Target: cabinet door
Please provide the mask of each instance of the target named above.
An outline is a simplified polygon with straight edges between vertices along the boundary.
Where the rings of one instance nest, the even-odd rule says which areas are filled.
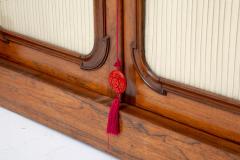
[[[239,119],[238,115],[240,108],[239,94],[240,88],[240,76],[239,31],[240,2],[236,0],[227,1],[223,0],[214,1],[210,0],[191,0],[187,1],[175,0],[138,0],[130,2],[126,2],[124,6],[125,11],[124,22],[124,31],[125,59],[126,65],[125,70],[128,81],[128,88],[126,92],[125,100],[130,103],[151,111],[192,126],[232,140],[240,142],[240,125],[236,123]]]
[[[116,54],[108,54],[115,51],[110,46],[110,37],[115,37],[115,15],[116,8],[107,6],[115,6],[115,1],[97,0],[75,0],[71,1],[63,0],[45,0],[39,1],[29,0],[2,0],[0,6],[0,23],[1,27],[0,32],[1,45],[0,50],[0,56],[12,61],[23,64],[30,67],[71,83],[95,90],[100,93],[111,96],[111,92],[108,86],[108,75],[112,68],[112,60]]]

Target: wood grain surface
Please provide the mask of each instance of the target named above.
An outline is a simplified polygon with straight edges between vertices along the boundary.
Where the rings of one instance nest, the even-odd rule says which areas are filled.
[[[108,145],[108,137],[105,131],[108,108],[111,99],[96,93],[80,87],[74,87],[56,79],[52,79],[48,76],[32,70],[30,70],[4,60],[0,60],[0,104],[8,109],[18,113],[62,132],[77,139],[87,143],[106,152],[110,153],[122,159],[130,159],[175,160],[185,160],[189,159],[208,160],[214,159],[223,160],[231,160],[240,159],[240,146],[236,144],[187,126],[152,113],[135,107],[123,104],[120,115],[121,119],[121,134],[117,137],[110,137],[109,146]]]
[[[220,104],[210,104],[206,99],[199,97],[192,98],[176,92],[168,92],[167,96],[165,95],[161,95],[147,85],[146,80],[148,78],[146,74],[141,78],[139,74],[135,65],[134,64],[134,60],[132,56],[134,49],[138,49],[141,53],[143,50],[143,34],[140,34],[142,28],[137,17],[141,16],[142,12],[137,12],[137,8],[143,7],[141,2],[145,0],[139,0],[131,1],[125,0],[123,4],[124,12],[124,46],[125,73],[128,81],[128,87],[124,99],[126,103],[134,105],[182,123],[186,125],[190,126],[234,142],[240,144],[240,118],[239,114],[240,112],[239,108],[233,105],[229,104],[225,106],[224,102]],[[154,83],[152,87],[161,88],[161,83]],[[145,72],[151,75],[150,71],[145,68]],[[181,88],[181,92],[185,92],[183,88]],[[209,98],[207,94],[201,94],[203,95]],[[194,91],[198,94],[200,92]],[[136,41],[139,40],[139,43]]]

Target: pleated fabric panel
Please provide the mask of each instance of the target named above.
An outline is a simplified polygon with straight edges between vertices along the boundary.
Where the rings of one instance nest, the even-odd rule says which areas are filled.
[[[145,27],[145,44],[146,58],[148,63],[151,68],[157,75],[205,90],[236,99],[240,100],[240,21],[240,0],[146,0]]]
[[[94,23],[93,0],[0,0],[0,25],[6,29],[46,42],[72,50],[85,55],[90,53],[93,47],[94,41]]]

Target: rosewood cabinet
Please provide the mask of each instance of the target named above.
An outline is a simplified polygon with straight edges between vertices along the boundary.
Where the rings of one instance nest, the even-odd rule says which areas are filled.
[[[70,19],[75,12],[80,14],[77,9],[71,11],[71,7],[78,6],[77,2],[59,1],[43,1],[46,9],[57,11],[49,4],[60,3],[65,3],[66,14],[57,18],[66,17],[64,22],[72,24],[74,32],[61,28],[62,23],[58,24],[53,21],[51,25],[63,32],[66,37],[61,39],[64,43],[53,44],[51,40],[47,41],[27,34],[18,32],[18,28],[14,31],[3,17],[11,13],[8,9],[15,0],[0,2],[2,11],[0,37],[0,105],[11,110],[111,154],[122,159],[154,159],[158,160],[203,159],[214,159],[231,160],[240,159],[240,93],[240,55],[238,51],[240,34],[238,33],[240,12],[240,4],[239,0],[143,0],[119,0],[119,10],[117,10],[116,0],[93,0],[93,4],[83,0],[80,8],[84,3],[86,13],[81,12],[82,16],[92,18],[93,23],[88,23],[84,27],[84,21],[79,20],[83,28],[87,28],[84,33],[82,28],[74,28],[78,23],[78,15],[74,15],[77,21]],[[123,64],[122,70],[127,78],[127,90],[122,96],[120,114],[120,126],[121,132],[119,136],[108,136],[105,131],[106,127],[108,110],[114,94],[108,83],[108,75],[113,70],[116,57],[116,21],[117,11],[119,16],[119,42],[121,57]],[[72,39],[77,41],[76,45],[86,43],[91,40],[93,45],[90,53],[82,53],[73,47]],[[69,47],[58,45],[65,43],[71,45]],[[34,11],[30,9],[29,12],[37,13],[39,10]],[[68,34],[77,32],[72,37]],[[36,31],[45,29],[37,27]],[[14,15],[11,20],[14,26]],[[87,12],[91,7],[93,12]],[[50,12],[48,17],[56,12]],[[79,32],[83,33],[82,40]],[[27,13],[23,17],[28,17]],[[62,36],[57,36],[56,40]],[[55,20],[59,23],[60,19]],[[60,7],[59,11],[64,9]]]

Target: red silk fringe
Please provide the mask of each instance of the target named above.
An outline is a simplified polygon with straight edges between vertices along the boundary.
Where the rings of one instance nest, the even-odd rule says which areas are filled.
[[[120,97],[121,96],[117,95],[112,102],[108,116],[107,132],[108,134],[117,135],[118,135],[120,131],[119,130],[119,113],[120,101]]]

